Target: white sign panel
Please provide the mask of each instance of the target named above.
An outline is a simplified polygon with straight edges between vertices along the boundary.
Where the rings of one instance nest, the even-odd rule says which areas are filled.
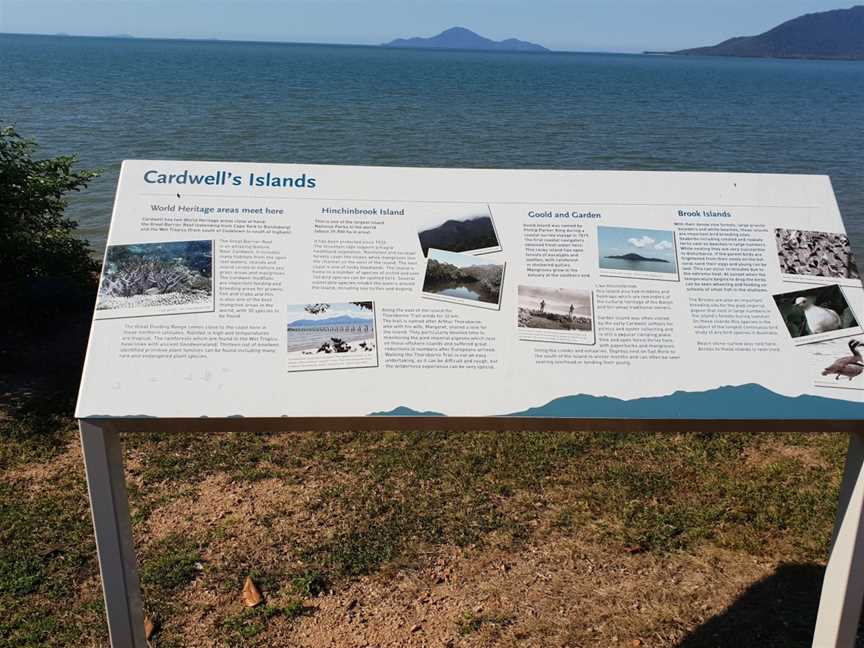
[[[78,417],[351,417],[371,415],[413,415],[671,419],[860,420],[864,401],[864,290],[827,177],[733,174],[419,169],[169,161],[126,161],[121,172],[77,411]]]

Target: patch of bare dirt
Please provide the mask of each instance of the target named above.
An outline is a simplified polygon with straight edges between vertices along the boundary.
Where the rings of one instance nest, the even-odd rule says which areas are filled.
[[[745,449],[744,458],[747,463],[752,466],[766,466],[781,460],[796,460],[806,467],[825,469],[831,468],[831,463],[825,458],[817,447],[796,446],[779,443],[773,443]]]
[[[23,481],[29,482],[29,491],[33,494],[39,493],[46,489],[55,488],[57,479],[75,473],[84,473],[83,458],[80,444],[76,439],[72,439],[62,453],[45,461],[28,463],[8,469],[0,473],[0,481],[12,482]]]

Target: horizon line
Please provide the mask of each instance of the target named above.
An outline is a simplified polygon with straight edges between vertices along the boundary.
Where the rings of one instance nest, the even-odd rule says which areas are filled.
[[[410,49],[440,51],[462,51],[511,54],[602,54],[625,55],[671,55],[672,52],[653,50],[626,51],[612,50],[574,50],[552,49],[547,48],[543,51],[506,50],[427,47],[394,47],[390,48],[385,44],[344,43],[308,41],[288,41],[256,39],[208,37],[152,36],[137,36],[129,34],[76,34],[61,32],[46,33],[32,32],[6,32],[0,31],[0,36],[32,36],[66,38],[90,38],[124,40],[143,40],[213,42],[263,44],[296,45],[379,48],[384,49]]]

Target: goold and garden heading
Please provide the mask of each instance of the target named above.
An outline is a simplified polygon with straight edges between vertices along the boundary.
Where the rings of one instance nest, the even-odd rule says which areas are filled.
[[[207,174],[195,174],[185,170],[179,173],[165,173],[158,170],[149,170],[144,173],[143,179],[148,184],[171,185],[239,186],[308,189],[314,189],[317,184],[317,179],[304,173],[297,176],[286,176],[274,174],[269,171],[263,174],[254,173],[240,174],[229,171],[222,170]]]

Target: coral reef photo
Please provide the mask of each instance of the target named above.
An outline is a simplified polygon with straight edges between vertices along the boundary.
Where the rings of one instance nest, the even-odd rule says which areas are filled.
[[[96,307],[97,311],[116,310],[149,309],[155,314],[159,311],[178,312],[177,306],[185,312],[213,309],[213,279],[212,272],[213,244],[210,240],[156,243],[148,243],[108,246]]]

